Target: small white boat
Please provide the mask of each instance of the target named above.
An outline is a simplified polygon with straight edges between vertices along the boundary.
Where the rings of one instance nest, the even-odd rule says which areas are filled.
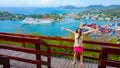
[[[120,31],[120,27],[118,25],[115,30]]]

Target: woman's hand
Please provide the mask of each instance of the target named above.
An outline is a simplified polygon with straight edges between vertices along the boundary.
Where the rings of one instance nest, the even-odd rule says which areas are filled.
[[[99,27],[97,25],[95,30],[93,31],[98,32],[99,32]]]
[[[67,28],[62,27],[61,30],[65,30],[70,32],[74,34],[75,34],[75,32]]]
[[[65,30],[64,26],[63,28],[62,26],[61,30]]]

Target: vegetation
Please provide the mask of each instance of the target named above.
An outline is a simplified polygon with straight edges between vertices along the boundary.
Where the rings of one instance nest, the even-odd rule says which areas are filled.
[[[13,14],[8,12],[2,11],[0,11],[0,20],[21,20],[25,19],[26,16],[21,14]]]
[[[58,14],[33,14],[27,15],[19,14],[15,14],[3,11],[0,11],[0,20],[23,20],[27,17],[37,18],[41,18],[42,19],[47,17],[51,19],[54,19],[56,21],[61,21],[62,17]]]
[[[120,5],[113,5],[109,6],[97,5],[91,5],[87,7],[84,7],[84,11],[80,12],[70,13],[66,13],[64,16],[76,19],[78,20],[86,18],[88,20],[102,20],[109,21],[120,20]]]

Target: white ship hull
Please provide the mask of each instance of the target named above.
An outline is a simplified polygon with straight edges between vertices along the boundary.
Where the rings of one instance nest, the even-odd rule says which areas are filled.
[[[25,18],[22,22],[25,24],[42,24],[49,23],[53,23],[55,21],[52,19],[41,19],[29,18]]]

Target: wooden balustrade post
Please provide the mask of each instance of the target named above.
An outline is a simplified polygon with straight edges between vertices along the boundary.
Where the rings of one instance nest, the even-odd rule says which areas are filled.
[[[3,64],[3,68],[10,68],[10,62],[9,58],[8,58],[5,56],[0,56],[0,64]]]
[[[103,48],[100,54],[99,61],[99,63],[98,68],[106,68],[106,65],[103,65],[102,60],[107,60],[108,53],[106,52],[105,52],[104,48]]]
[[[23,47],[26,47],[26,45],[24,41],[23,43]]]
[[[51,68],[51,49],[49,45],[48,46],[48,50],[47,48],[48,53],[49,53],[47,57],[49,57],[47,59],[49,64],[48,67],[49,68]]]
[[[41,56],[40,44],[38,43],[35,44],[35,49],[39,51],[40,53],[38,54],[36,54],[36,60],[39,60],[39,63],[35,66],[38,68],[42,68],[41,65]]]

